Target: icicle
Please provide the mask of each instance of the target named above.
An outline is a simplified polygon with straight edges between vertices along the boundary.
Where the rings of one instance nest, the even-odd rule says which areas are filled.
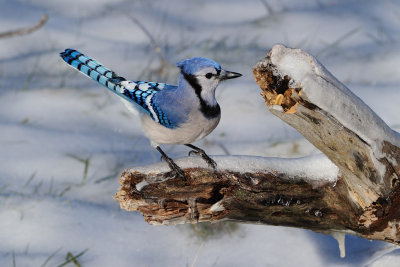
[[[189,206],[190,218],[192,220],[196,219],[195,218],[196,206],[196,199],[194,198],[190,198],[188,201]]]
[[[332,232],[330,233],[333,238],[337,240],[339,247],[340,253],[340,257],[343,258],[345,257],[345,233],[339,232]]]

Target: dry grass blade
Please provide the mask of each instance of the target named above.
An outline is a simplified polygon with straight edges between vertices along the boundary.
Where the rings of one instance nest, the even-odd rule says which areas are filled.
[[[0,34],[0,39],[5,38],[9,38],[11,37],[24,35],[29,34],[39,29],[40,28],[48,21],[49,17],[47,14],[44,14],[40,19],[34,26],[30,27],[22,28],[5,32],[1,33]]]

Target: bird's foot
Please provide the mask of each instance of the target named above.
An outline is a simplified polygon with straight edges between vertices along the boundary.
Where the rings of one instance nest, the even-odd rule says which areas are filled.
[[[156,148],[161,154],[161,160],[164,160],[168,165],[171,170],[167,175],[173,178],[180,178],[186,181],[186,179],[184,171],[169,157],[165,154],[159,146],[156,147]]]
[[[215,172],[216,170],[217,164],[212,158],[207,155],[203,149],[196,147],[192,145],[188,146],[194,149],[194,150],[189,151],[189,156],[195,155],[197,156],[201,156],[204,161],[206,161],[206,162],[211,169],[212,167]]]
[[[169,167],[171,170],[168,175],[174,178],[180,178],[186,180],[185,174],[183,170],[170,158],[168,157],[166,158],[162,157],[162,159],[166,161],[169,166]]]

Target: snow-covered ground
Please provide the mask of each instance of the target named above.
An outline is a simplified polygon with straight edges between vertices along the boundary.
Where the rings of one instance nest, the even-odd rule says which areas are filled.
[[[118,177],[123,169],[158,162],[160,157],[143,135],[137,118],[128,113],[115,95],[68,67],[57,55],[67,47],[78,49],[128,78],[176,83],[178,72],[173,63],[190,56],[204,56],[218,61],[226,69],[243,73],[244,77],[224,83],[217,90],[217,97],[222,109],[221,123],[213,133],[197,144],[213,155],[245,155],[295,157],[319,153],[294,130],[268,112],[252,75],[252,67],[275,42],[304,49],[316,56],[325,66],[376,111],[392,128],[400,130],[399,103],[400,67],[400,2],[393,0],[301,0],[297,1],[259,0],[137,1],[74,0],[68,1],[0,0],[0,32],[34,24],[46,12],[51,18],[44,27],[30,35],[0,40],[0,266],[56,266],[65,262],[68,252],[81,256],[77,259],[82,266],[369,266],[399,266],[400,252],[389,244],[350,236],[346,237],[346,258],[341,259],[336,241],[330,236],[292,228],[251,225],[214,225],[212,229],[204,226],[151,226],[146,224],[140,214],[124,212],[112,198],[118,189]],[[146,35],[131,17],[138,19],[151,33],[168,65],[160,69],[160,62]],[[182,146],[164,146],[169,155],[175,158],[186,156],[188,150]]]

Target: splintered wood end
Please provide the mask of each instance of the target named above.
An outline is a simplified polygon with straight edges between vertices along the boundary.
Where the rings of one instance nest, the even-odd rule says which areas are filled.
[[[299,98],[301,94],[302,89],[300,84],[297,84],[295,89],[290,84],[291,78],[286,75],[283,77],[279,76],[276,71],[274,65],[269,62],[269,57],[267,56],[264,60],[259,62],[253,69],[253,73],[256,82],[262,90],[261,95],[265,100],[268,107],[270,107],[274,105],[278,105],[282,107],[284,112],[291,114],[296,113],[296,109],[298,105]]]

